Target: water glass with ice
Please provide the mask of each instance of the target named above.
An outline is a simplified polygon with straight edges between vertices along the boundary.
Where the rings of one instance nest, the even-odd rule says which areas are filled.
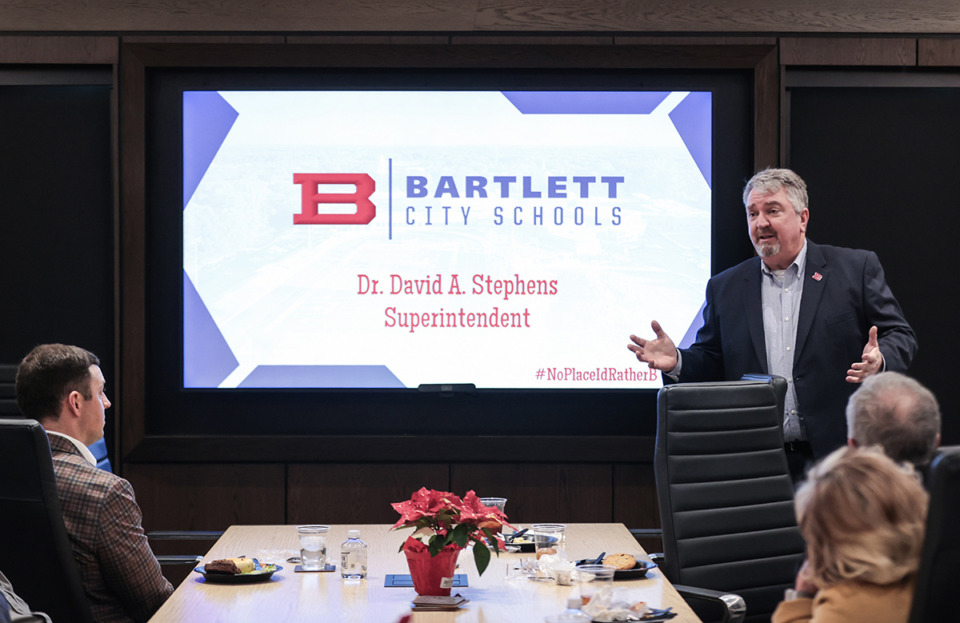
[[[301,568],[305,571],[314,571],[323,570],[326,564],[327,538],[330,526],[326,525],[302,525],[297,527],[300,545]]]

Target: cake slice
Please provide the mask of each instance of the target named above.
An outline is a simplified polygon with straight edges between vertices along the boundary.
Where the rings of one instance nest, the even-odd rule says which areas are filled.
[[[231,558],[214,560],[205,564],[205,572],[217,574],[231,574],[233,575],[245,573],[249,573],[255,570],[255,565],[252,559],[242,557],[240,558]]]

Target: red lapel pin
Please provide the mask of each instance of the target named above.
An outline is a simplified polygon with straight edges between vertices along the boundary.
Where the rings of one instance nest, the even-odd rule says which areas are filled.
[[[813,279],[817,281],[820,281],[823,277],[819,272],[815,272],[812,276]]]

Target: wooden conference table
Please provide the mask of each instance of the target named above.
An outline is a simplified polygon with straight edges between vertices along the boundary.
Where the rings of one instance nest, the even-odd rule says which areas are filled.
[[[410,602],[416,595],[413,588],[384,587],[385,574],[409,574],[405,557],[397,548],[412,530],[389,531],[390,525],[334,525],[328,537],[328,557],[338,564],[336,573],[299,573],[284,558],[298,554],[298,541],[295,526],[231,526],[205,555],[203,562],[221,558],[245,556],[261,558],[261,562],[276,560],[283,568],[267,581],[248,584],[220,584],[207,582],[200,573],[191,572],[149,623],[227,622],[254,623],[301,621],[349,623],[397,623],[401,617],[411,613]],[[457,573],[467,574],[469,587],[452,589],[470,601],[461,610],[450,612],[413,612],[411,623],[541,623],[544,617],[563,612],[568,595],[579,595],[577,586],[564,586],[521,578],[507,579],[508,565],[515,566],[530,553],[504,553],[493,557],[483,576],[478,576],[470,550],[463,551]],[[574,560],[606,553],[626,552],[646,557],[645,553],[623,524],[568,524],[565,541],[569,559]],[[660,571],[654,568],[644,579],[615,582],[617,587],[627,588],[653,608],[671,607],[679,614],[670,623],[699,623],[699,620]],[[344,582],[339,576],[339,545],[346,539],[349,528],[360,528],[362,538],[368,545],[368,578],[359,582]]]

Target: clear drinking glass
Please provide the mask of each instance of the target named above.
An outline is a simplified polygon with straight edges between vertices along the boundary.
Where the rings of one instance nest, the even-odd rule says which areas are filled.
[[[505,505],[507,501],[507,498],[497,497],[482,497],[478,499],[484,506],[497,508],[500,512],[505,512]],[[496,534],[502,535],[503,531],[502,526],[496,530]]]
[[[326,564],[327,542],[327,536],[330,529],[329,525],[302,525],[297,527],[300,545],[301,567],[303,571],[316,571],[324,569]]]
[[[581,600],[581,605],[587,605],[596,594],[605,587],[612,587],[613,579],[616,568],[609,565],[581,564],[576,567]]]
[[[559,553],[565,549],[565,524],[549,523],[538,523],[532,524],[531,529],[536,547],[537,557],[542,557],[541,550],[555,550],[547,553]]]
[[[497,497],[480,497],[480,502],[485,506],[491,506],[495,507],[502,512],[505,512],[505,505],[507,501],[507,498]]]

